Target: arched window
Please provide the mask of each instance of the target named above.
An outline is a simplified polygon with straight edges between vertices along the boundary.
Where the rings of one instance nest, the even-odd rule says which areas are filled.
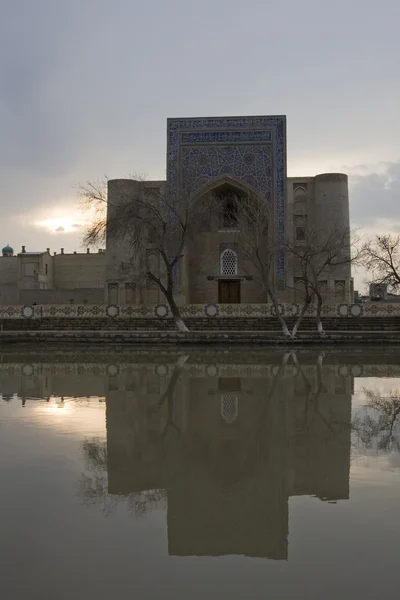
[[[345,301],[345,282],[340,280],[341,281],[335,281],[335,301],[338,303],[344,303]]]
[[[220,221],[219,225],[220,229],[237,229],[239,224],[239,216],[238,212],[240,198],[240,194],[231,189],[225,187],[219,190],[216,197],[220,207]]]
[[[108,283],[108,304],[117,304],[118,302],[118,283]]]
[[[296,241],[305,241],[306,237],[305,233],[305,229],[304,226],[300,225],[301,226],[296,226]]]
[[[324,301],[325,300],[327,299],[329,295],[328,292],[328,288],[327,281],[321,281],[319,282],[318,283],[318,289]]]
[[[220,267],[221,275],[237,275],[238,266],[237,255],[235,251],[230,249],[227,249],[222,252],[220,259]]]
[[[307,191],[305,187],[297,184],[295,184],[293,195],[294,205],[293,209],[295,214],[299,215],[303,215],[307,214],[306,201],[306,197]]]
[[[237,419],[238,415],[238,397],[230,394],[221,394],[221,417],[226,423],[231,424]]]
[[[224,201],[223,210],[223,229],[232,229],[238,227],[238,210],[237,203],[234,198],[228,198]]]
[[[304,301],[306,294],[306,289],[304,280],[301,278],[295,278],[294,295],[294,302],[297,303],[301,303]]]
[[[135,304],[136,296],[136,287],[135,283],[134,283],[129,282],[125,283],[125,303],[128,304]]]

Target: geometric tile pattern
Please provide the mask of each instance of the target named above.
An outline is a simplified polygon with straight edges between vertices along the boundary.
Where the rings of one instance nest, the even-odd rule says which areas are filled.
[[[169,194],[172,203],[178,202],[179,198],[187,199],[196,194],[202,186],[209,184],[220,176],[227,175],[249,186],[271,206],[274,218],[275,241],[283,241],[285,232],[286,141],[286,118],[279,116],[263,117],[231,117],[168,119],[167,126],[167,177]],[[283,251],[276,257],[276,271],[278,286],[282,290],[284,286],[285,263]]]
[[[148,318],[172,318],[171,312],[167,304],[129,306],[119,305],[73,305],[33,305],[29,306],[11,305],[0,305],[0,320],[6,319],[79,318],[103,318],[107,317],[111,319]],[[227,317],[235,317],[239,318],[254,317],[264,318],[276,316],[274,308],[271,304],[187,304],[179,307],[182,318],[195,317],[222,318]],[[362,304],[353,304],[323,305],[322,310],[322,317],[377,317],[400,316],[400,303],[393,303],[381,301]],[[301,310],[301,304],[282,303],[278,305],[280,313],[286,317],[297,316]],[[309,316],[316,316],[316,306],[310,305],[305,315]]]

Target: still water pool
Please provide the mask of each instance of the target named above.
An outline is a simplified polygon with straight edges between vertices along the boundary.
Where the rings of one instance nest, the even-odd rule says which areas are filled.
[[[400,595],[400,352],[386,348],[285,351],[240,348],[224,351],[201,349],[179,354],[174,351],[111,351],[4,352],[0,357],[0,595],[7,600],[34,599],[56,600],[195,599],[374,599]]]

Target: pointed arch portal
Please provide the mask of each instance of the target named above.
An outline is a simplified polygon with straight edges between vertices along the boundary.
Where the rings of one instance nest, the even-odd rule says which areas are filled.
[[[265,116],[263,117],[240,117],[168,119],[167,179],[171,200],[177,202],[179,198],[193,198],[197,196],[218,180],[222,178],[231,178],[247,188],[253,190],[272,207],[275,242],[283,242],[285,234],[286,143],[286,119],[282,116]],[[279,251],[276,258],[275,271],[277,289],[284,290],[285,285],[285,268],[284,251]]]

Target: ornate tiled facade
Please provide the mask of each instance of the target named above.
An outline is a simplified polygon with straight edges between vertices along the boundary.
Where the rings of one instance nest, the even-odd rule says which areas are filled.
[[[247,185],[273,207],[275,231],[275,238],[277,242],[283,241],[285,233],[286,140],[286,118],[279,116],[269,117],[243,117],[172,119],[168,121],[167,175],[169,193],[175,202],[179,197],[188,198],[220,176],[227,175]],[[285,261],[283,252],[279,252],[276,259],[276,275],[279,289],[283,289],[285,284]]]

